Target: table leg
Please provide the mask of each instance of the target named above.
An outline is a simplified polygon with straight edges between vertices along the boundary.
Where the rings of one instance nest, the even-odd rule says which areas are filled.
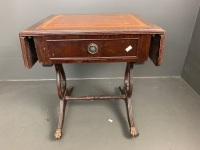
[[[132,109],[131,98],[127,98],[125,101],[126,105],[127,113],[128,120],[130,129],[130,134],[134,137],[140,136],[139,135],[139,134],[136,129],[134,123]]]
[[[130,133],[133,137],[137,137],[139,134],[136,130],[134,123],[133,115],[132,110],[132,106],[131,99],[133,87],[133,67],[134,63],[132,62],[127,62],[125,73],[124,83],[124,87],[120,87],[121,94],[126,95],[125,104],[126,104],[127,114],[130,129]]]
[[[68,89],[67,89],[65,73],[63,68],[62,64],[55,64],[57,84],[58,95],[60,99],[60,108],[59,117],[58,126],[56,130],[55,135],[54,135],[56,139],[60,139],[62,135],[62,129],[64,121],[65,112],[66,104],[67,106],[67,101],[64,100],[65,96],[70,96],[73,89],[72,87]]]

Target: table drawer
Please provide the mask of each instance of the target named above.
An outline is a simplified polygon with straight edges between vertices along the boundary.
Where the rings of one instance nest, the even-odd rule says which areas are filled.
[[[47,40],[47,45],[49,53],[49,57],[52,59],[53,58],[76,57],[113,57],[128,56],[137,57],[138,53],[138,49],[139,39],[137,38],[123,38],[119,39],[65,39]]]

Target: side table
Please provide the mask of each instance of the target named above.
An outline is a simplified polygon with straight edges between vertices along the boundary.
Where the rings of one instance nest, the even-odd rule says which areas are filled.
[[[125,101],[127,112],[127,116],[130,128],[130,134],[134,137],[139,135],[135,127],[133,119],[131,99],[133,84],[133,69],[134,63],[138,63],[145,62],[149,56],[156,66],[160,65],[162,62],[163,51],[165,36],[165,31],[156,25],[153,24],[142,19],[136,15],[130,14],[92,14],[90,15],[53,15],[48,17],[23,31],[19,33],[24,63],[26,68],[31,68],[38,61],[44,66],[55,66],[58,95],[60,99],[60,108],[58,126],[55,135],[55,139],[60,139],[62,135],[62,130],[66,105],[68,100],[106,100],[121,99]],[[105,62],[127,62],[124,80],[124,86],[119,86],[120,95],[115,95],[111,96],[105,95],[72,97],[71,94],[73,87],[67,87],[65,73],[62,64],[65,63],[93,63],[96,62],[102,63]]]

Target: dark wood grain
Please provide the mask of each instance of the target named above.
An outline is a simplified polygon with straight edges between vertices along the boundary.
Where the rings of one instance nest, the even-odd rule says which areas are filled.
[[[53,15],[28,28],[20,33],[21,42],[25,64],[26,68],[31,68],[34,64],[37,58],[44,66],[51,66],[57,63],[77,63],[100,62],[143,62],[147,60],[149,56],[156,65],[160,65],[162,61],[163,50],[165,31],[159,27],[142,19],[136,15],[128,14],[105,14],[103,15]],[[94,42],[98,46],[99,50],[97,54],[92,55],[87,52],[87,45]],[[30,50],[33,46],[33,42],[26,40],[29,37],[33,37],[36,50]],[[129,46],[133,47],[132,51],[127,52],[124,50]],[[157,37],[163,37],[156,40],[150,36]],[[32,45],[32,47],[28,47],[23,45]]]
[[[153,36],[152,35],[150,48],[149,52],[149,56],[153,63],[157,66],[161,65],[163,56],[163,52],[164,46],[165,35],[159,35],[157,34]]]
[[[25,67],[30,69],[37,61],[38,60],[36,50],[34,41],[33,37],[20,37],[20,40],[22,49],[22,53]]]
[[[148,52],[150,40],[150,36],[146,35],[135,35],[129,36],[131,35],[127,36],[101,36],[98,38],[91,38],[88,36],[79,36],[79,38],[78,39],[74,38],[69,38],[69,39],[65,37],[55,38],[52,35],[50,39],[50,37],[46,40],[48,53],[49,53],[49,58],[52,63],[64,63],[68,62],[69,63],[73,62],[74,63],[78,63],[83,62],[81,63],[90,62],[111,62],[116,61],[123,62],[130,61],[134,61],[138,62],[147,60],[148,56]],[[88,45],[92,43],[95,43],[98,47],[98,52],[95,54],[90,54],[88,51]],[[126,48],[130,46],[132,46],[131,50],[127,52]]]

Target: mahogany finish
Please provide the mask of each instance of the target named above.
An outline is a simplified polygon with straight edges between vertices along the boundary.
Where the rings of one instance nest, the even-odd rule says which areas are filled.
[[[55,134],[55,138],[60,139],[62,135],[62,129],[64,118],[65,108],[68,100],[100,100],[121,99],[125,100],[127,111],[128,120],[130,128],[130,132],[132,136],[138,136],[138,132],[136,131],[133,119],[131,102],[132,88],[132,78],[133,64],[139,62],[143,62],[150,58],[157,66],[161,64],[162,60],[165,36],[165,31],[159,27],[142,19],[136,15],[130,14],[107,14],[85,15],[66,15],[53,15],[48,17],[23,31],[19,34],[22,50],[25,67],[30,68],[38,61],[44,66],[50,66],[55,65],[57,80],[58,95],[60,99],[60,112],[58,126]],[[120,88],[121,95],[108,96],[104,95],[100,96],[89,96],[71,97],[72,88],[67,88],[65,73],[62,66],[63,63],[93,63],[95,62],[127,62],[127,68],[126,66],[124,86]]]

